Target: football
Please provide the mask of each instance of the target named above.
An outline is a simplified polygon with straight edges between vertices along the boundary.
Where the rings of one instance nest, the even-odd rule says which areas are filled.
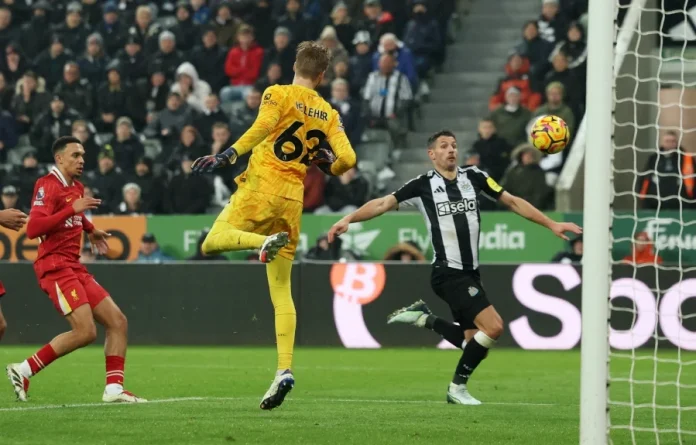
[[[561,152],[567,145],[570,139],[570,132],[568,127],[564,120],[557,116],[551,115],[543,115],[536,119],[531,128],[529,138],[532,145],[537,149],[545,153],[552,154]]]

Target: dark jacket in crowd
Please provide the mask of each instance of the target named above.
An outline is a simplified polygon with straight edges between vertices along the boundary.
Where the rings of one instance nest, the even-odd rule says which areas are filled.
[[[200,79],[206,81],[210,86],[212,91],[219,92],[220,89],[229,84],[229,80],[223,69],[227,55],[228,49],[217,44],[209,49],[202,45],[197,47],[192,51],[190,61],[197,70]]]
[[[53,90],[56,84],[63,79],[64,64],[75,59],[73,53],[66,49],[66,50],[54,58],[51,57],[50,50],[46,49],[38,56],[35,62],[35,68],[37,73],[46,80],[46,86],[47,90]]]
[[[369,186],[365,178],[358,175],[349,184],[343,184],[338,177],[331,177],[327,183],[325,190],[325,204],[335,212],[346,206],[352,206],[361,207],[367,200]]]
[[[77,111],[66,107],[60,115],[54,116],[50,109],[41,115],[32,127],[30,131],[30,144],[38,150],[37,155],[39,162],[44,163],[53,163],[53,155],[51,151],[51,147],[54,140],[61,136],[72,135],[72,125],[74,121],[81,119],[81,115]]]
[[[74,28],[69,28],[65,22],[54,29],[54,33],[60,36],[66,49],[70,49],[75,54],[80,54],[84,53],[86,45],[86,40],[91,32],[89,26],[82,23],[78,26]]]
[[[50,45],[51,30],[50,23],[47,16],[33,16],[29,22],[23,24],[19,38],[20,45],[27,57],[33,60],[44,50]]]
[[[11,109],[15,117],[26,116],[30,119],[29,123],[18,121],[18,129],[22,135],[29,131],[31,125],[37,121],[41,114],[45,112],[49,106],[50,100],[50,95],[44,92],[39,92],[35,91],[31,94],[29,102],[25,102],[23,94],[15,94],[12,101]]]
[[[644,209],[661,209],[680,210],[680,203],[682,208],[696,208],[696,204],[685,201],[696,199],[696,188],[694,184],[696,180],[694,174],[696,162],[692,154],[685,152],[680,146],[679,150],[666,151],[660,147],[660,152],[650,156],[643,167],[636,185],[639,202]]]
[[[119,50],[123,47],[127,35],[121,20],[117,20],[114,24],[110,25],[103,21],[95,27],[95,32],[99,33],[103,39],[106,52],[111,57],[115,56]]]
[[[199,132],[204,142],[208,144],[212,143],[212,128],[215,123],[222,123],[229,124],[230,120],[226,113],[219,108],[213,112],[204,111],[203,113],[199,113],[194,119],[194,125]]]
[[[87,79],[83,78],[69,84],[64,81],[60,81],[56,86],[54,90],[54,94],[59,94],[65,103],[65,106],[79,111],[84,117],[91,117],[94,110],[94,92],[91,85]]]
[[[137,161],[143,157],[145,152],[144,147],[139,138],[135,135],[131,135],[131,137],[123,141],[119,141],[116,137],[110,143],[110,144],[114,152],[116,165],[124,172],[129,172],[133,171]]]
[[[77,63],[80,69],[80,74],[81,78],[86,80],[95,88],[105,80],[106,70],[110,60],[105,56],[96,58],[85,56],[79,59]]]
[[[141,189],[141,199],[144,213],[159,214],[165,213],[165,204],[164,200],[166,190],[164,180],[153,173],[153,161],[149,158],[141,158],[141,161],[148,165],[149,169],[145,174],[139,175],[132,170],[134,173],[127,176],[126,182],[132,182],[137,184]]]
[[[213,188],[208,178],[200,175],[194,175],[181,172],[173,176],[167,188],[168,200],[168,209],[170,213],[177,214],[201,214],[205,213],[209,205],[213,195]]]
[[[116,57],[119,60],[123,78],[133,83],[137,82],[140,79],[144,79],[148,77],[147,62],[142,50],[132,57],[123,49],[117,52]]]
[[[123,198],[123,193],[122,189],[125,184],[125,180],[124,176],[118,167],[115,167],[109,171],[103,173],[99,170],[93,171],[87,173],[85,183],[98,191],[99,198],[103,201],[101,206],[105,211],[113,212],[117,211],[117,208]]]
[[[501,180],[511,161],[510,156],[512,148],[505,140],[494,133],[489,139],[482,139],[480,136],[477,141],[473,144],[473,152],[479,155],[480,163],[480,168],[485,171],[497,181]]]
[[[349,64],[350,76],[350,92],[353,97],[362,97],[360,93],[361,90],[367,82],[368,77],[372,71],[373,64],[372,57],[372,53],[368,53],[363,55],[356,54],[350,58]]]

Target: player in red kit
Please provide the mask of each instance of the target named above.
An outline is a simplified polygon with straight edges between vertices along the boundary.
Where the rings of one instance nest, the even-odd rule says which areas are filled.
[[[25,224],[27,219],[27,215],[16,209],[7,209],[5,210],[0,210],[0,226],[16,231],[20,230]],[[0,341],[4,335],[7,325],[0,306]],[[6,291],[2,282],[0,280],[0,298],[5,295]]]
[[[34,263],[34,269],[41,288],[51,299],[55,307],[69,322],[71,330],[58,336],[22,363],[7,365],[7,374],[19,401],[26,401],[29,379],[58,358],[93,342],[96,337],[95,320],[105,327],[106,385],[102,400],[106,402],[146,402],[123,388],[125,359],[127,344],[127,319],[109,295],[79,261],[82,232],[87,231],[92,248],[103,254],[108,250],[106,239],[110,234],[95,228],[84,215],[83,211],[97,208],[101,200],[83,197],[84,187],[77,179],[82,175],[84,163],[84,149],[78,138],[67,136],[55,140],[53,150],[55,165],[48,174],[35,182],[34,197],[27,225],[27,236],[32,239],[39,238],[40,242],[37,258]]]

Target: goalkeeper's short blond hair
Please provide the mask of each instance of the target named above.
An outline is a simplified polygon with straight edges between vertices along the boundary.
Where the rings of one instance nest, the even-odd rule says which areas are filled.
[[[303,42],[298,46],[295,65],[295,73],[301,77],[308,79],[315,80],[328,69],[331,57],[329,49],[318,43],[310,41]]]

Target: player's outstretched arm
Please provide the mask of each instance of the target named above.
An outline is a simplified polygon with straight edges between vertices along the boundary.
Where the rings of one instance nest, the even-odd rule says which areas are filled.
[[[551,230],[555,235],[565,240],[570,239],[564,234],[567,232],[578,234],[582,234],[582,229],[574,223],[564,222],[557,222],[551,219],[523,198],[515,196],[507,192],[503,192],[499,200],[512,211],[527,219]]]
[[[346,232],[350,223],[366,221],[372,219],[398,207],[398,203],[396,197],[392,194],[379,198],[371,200],[355,211],[347,215],[332,226],[328,233],[328,241],[333,242],[336,237]]]
[[[68,206],[56,213],[51,213],[51,206],[32,206],[26,232],[27,236],[31,239],[35,239],[45,235],[68,218],[74,215],[83,213],[86,210],[96,210],[101,203],[99,199],[83,197],[74,201],[73,206]]]
[[[16,231],[20,230],[27,222],[27,215],[19,210],[15,209],[7,209],[5,210],[0,210],[0,226]]]

